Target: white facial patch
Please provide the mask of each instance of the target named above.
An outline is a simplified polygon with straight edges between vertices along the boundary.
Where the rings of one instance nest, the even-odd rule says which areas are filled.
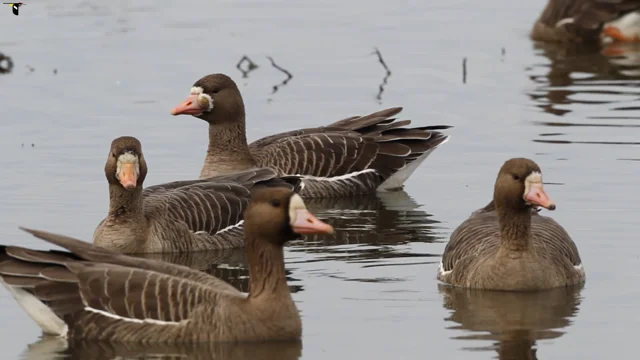
[[[122,169],[123,164],[133,164],[134,168],[135,176],[138,177],[139,173],[139,160],[138,156],[130,152],[126,152],[118,157],[116,171],[116,178],[120,180],[120,173]]]
[[[535,171],[530,174],[529,174],[525,180],[525,190],[523,196],[526,200],[526,197],[530,190],[532,184],[541,184],[542,182],[542,174],[539,172]]]
[[[298,194],[295,194],[291,197],[289,205],[289,210],[290,224],[292,225],[296,222],[297,218],[297,210],[302,210],[306,209],[306,207],[303,200],[302,199]]]
[[[197,95],[197,98],[198,104],[203,111],[208,112],[212,110],[214,106],[214,103],[212,97],[204,92],[203,88],[198,86],[195,86],[191,88],[190,94],[193,95]]]

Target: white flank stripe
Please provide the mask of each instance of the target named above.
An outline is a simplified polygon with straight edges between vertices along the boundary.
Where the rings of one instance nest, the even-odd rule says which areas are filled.
[[[215,234],[220,234],[224,232],[228,231],[234,228],[236,228],[240,226],[244,223],[244,220],[242,220],[236,224],[228,226],[228,227],[222,229]]]
[[[233,225],[231,225],[220,230],[213,235],[217,235],[230,230],[234,228],[236,228],[242,225],[244,221],[242,219],[241,221]],[[193,233],[196,235],[201,235],[208,234],[208,232],[206,231],[198,231]]]
[[[321,181],[337,181],[349,179],[365,173],[376,172],[376,170],[372,169],[366,169],[364,170],[355,172],[339,176],[331,177],[318,177],[307,175],[303,175],[297,174],[293,176],[299,176],[305,179]]]
[[[164,321],[153,319],[139,319],[124,317],[110,313],[105,311],[92,308],[87,306],[84,310],[102,315],[108,317],[119,320],[136,323],[142,324],[165,325],[180,325],[184,324],[190,320],[184,320],[180,322]]]

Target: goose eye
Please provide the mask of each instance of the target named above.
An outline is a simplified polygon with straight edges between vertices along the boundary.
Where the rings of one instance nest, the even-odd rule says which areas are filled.
[[[220,89],[215,89],[211,92],[214,94],[215,94],[219,93]]]
[[[271,205],[275,207],[279,207],[281,203],[280,200],[276,199],[270,201]]]
[[[520,180],[520,176],[516,174],[513,174],[512,176],[515,181],[519,181]]]

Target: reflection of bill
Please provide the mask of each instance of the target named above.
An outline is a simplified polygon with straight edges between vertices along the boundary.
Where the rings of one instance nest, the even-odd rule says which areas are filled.
[[[18,16],[19,14],[19,8],[25,4],[21,2],[19,3],[4,3],[2,4],[7,4],[11,6],[12,7],[12,11],[14,15]]]
[[[640,77],[640,43],[636,42],[615,42],[608,45],[602,49],[601,54],[607,58],[609,62],[617,67],[619,73],[629,77]]]

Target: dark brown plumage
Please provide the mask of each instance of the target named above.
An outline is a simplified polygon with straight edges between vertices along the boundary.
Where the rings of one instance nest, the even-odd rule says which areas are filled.
[[[406,180],[434,149],[448,140],[448,136],[437,130],[446,129],[450,126],[429,126],[409,128],[410,120],[396,121],[395,117],[403,108],[391,108],[367,115],[347,118],[322,127],[296,130],[269,136],[247,145],[245,122],[245,110],[241,94],[233,80],[224,74],[212,74],[202,78],[193,85],[191,96],[182,104],[172,110],[173,115],[186,114],[195,116],[209,123],[209,145],[200,178],[207,178],[215,175],[231,173],[256,167],[267,167],[275,170],[280,175],[300,175],[304,177],[304,187],[301,191],[302,197],[339,197],[372,193],[378,190],[391,190],[401,188]]]
[[[286,188],[258,189],[245,213],[246,246],[250,270],[250,293],[246,295],[219,279],[188,267],[124,255],[68,237],[35,230],[24,230],[37,237],[69,251],[38,251],[15,246],[0,246],[0,277],[11,294],[47,334],[67,336],[71,338],[133,343],[157,343],[164,344],[235,341],[299,340],[302,330],[300,317],[287,286],[282,247],[285,242],[295,238],[301,233],[331,233],[333,229],[310,214],[299,196]]]
[[[545,8],[535,23],[531,32],[532,39],[546,42],[567,43],[596,43],[607,37],[619,41],[640,41],[640,39],[634,39],[633,32],[626,23],[617,21],[627,14],[640,10],[640,1],[636,0],[549,0]]]
[[[551,210],[555,209],[555,204],[549,198],[543,188],[540,168],[531,159],[515,158],[504,163],[496,179],[493,201],[484,208],[474,212],[471,217],[458,226],[452,234],[444,252],[438,275],[438,279],[446,283],[462,287],[497,290],[537,290],[578,284],[585,280],[585,274],[577,247],[563,227],[552,219],[538,214],[533,207],[542,206]]]
[[[181,252],[240,247],[244,245],[242,215],[250,200],[252,189],[268,187],[280,187],[298,191],[301,179],[294,177],[278,177],[274,171],[269,169],[256,169],[225,176],[220,176],[206,180],[180,181],[152,186],[143,190],[143,184],[147,171],[147,167],[140,142],[134,137],[121,137],[113,140],[105,167],[105,174],[109,183],[110,206],[107,217],[99,224],[94,233],[93,244],[123,253]]]

